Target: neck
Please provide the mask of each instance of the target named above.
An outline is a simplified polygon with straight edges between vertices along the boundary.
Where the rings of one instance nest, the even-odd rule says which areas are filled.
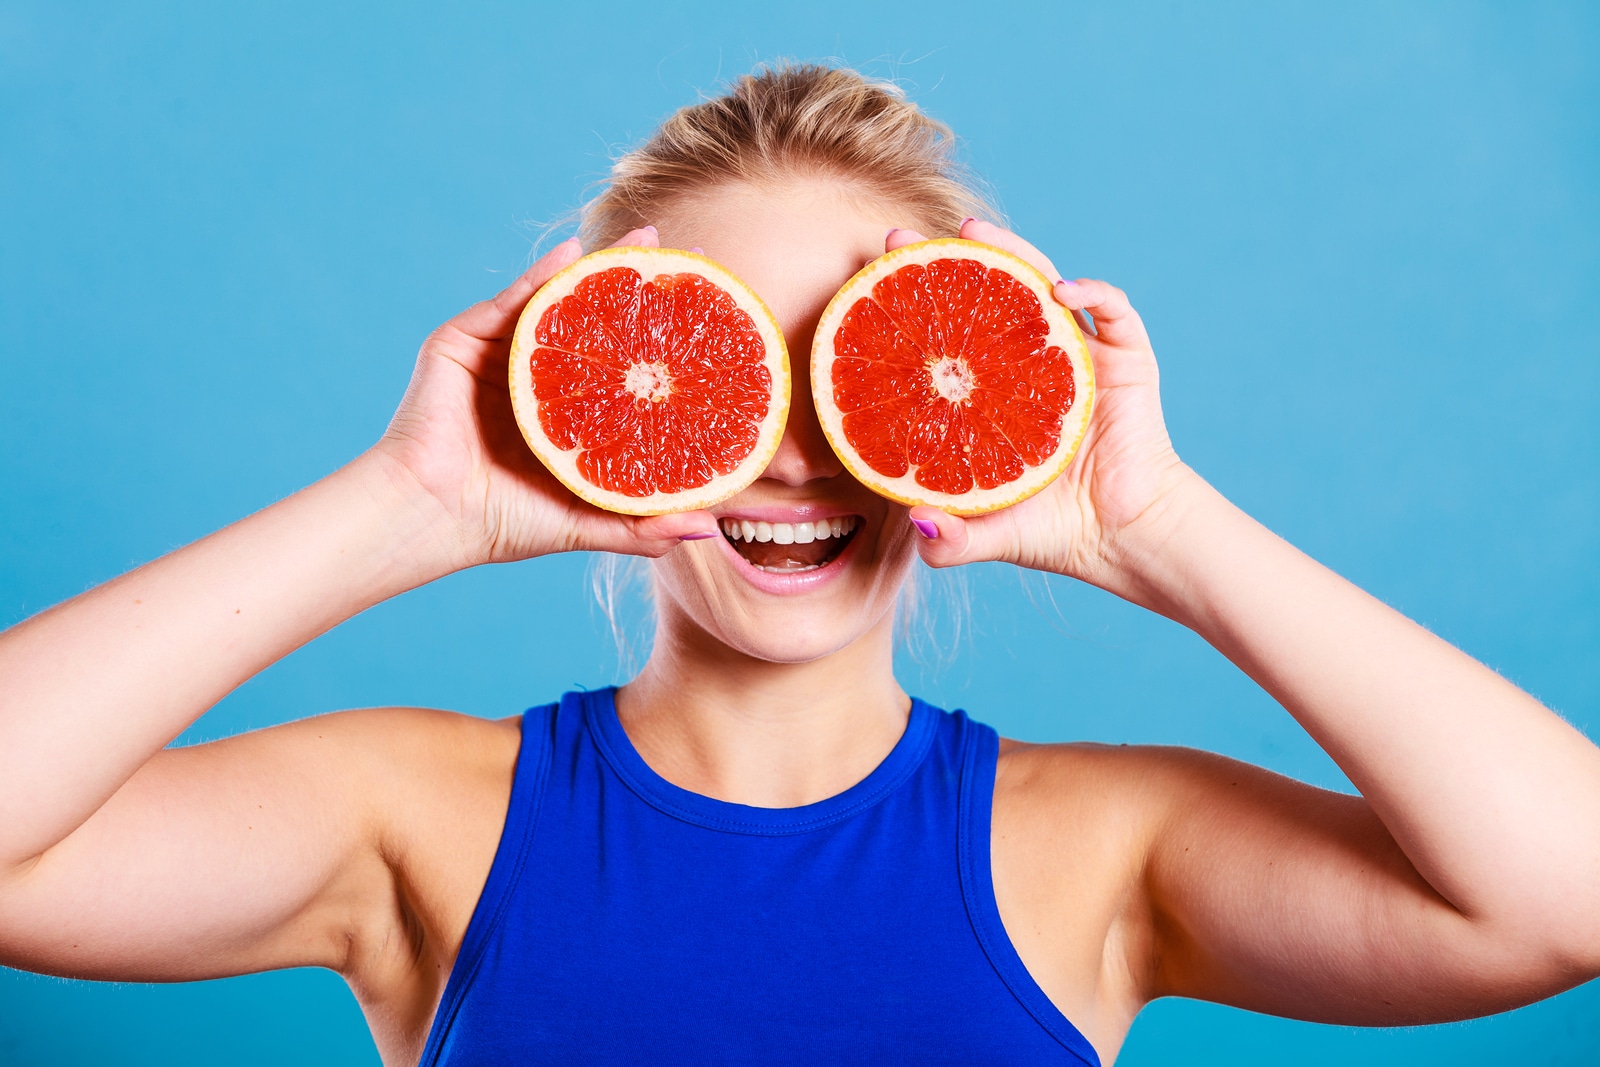
[[[795,807],[835,796],[866,777],[888,754],[905,731],[911,703],[892,675],[893,613],[854,643],[823,658],[805,663],[773,663],[745,655],[715,639],[685,618],[663,610],[652,655],[644,670],[618,692],[617,709],[623,726],[640,755],[655,772],[679,787],[716,799],[760,807]]]

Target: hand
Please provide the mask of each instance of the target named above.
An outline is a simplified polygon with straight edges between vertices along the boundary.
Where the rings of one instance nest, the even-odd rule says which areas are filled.
[[[456,569],[487,562],[512,561],[560,551],[591,550],[658,556],[676,546],[684,535],[716,532],[715,520],[705,511],[641,518],[618,515],[587,504],[559,483],[530,452],[516,423],[509,395],[508,364],[511,337],[525,305],[547,280],[580,257],[582,249],[574,238],[556,246],[499,295],[471,307],[435,330],[422,345],[409,388],[384,436],[373,449],[407,487],[438,504]],[[624,234],[617,245],[657,246],[654,226]]]
[[[985,560],[999,560],[1076,577],[1121,593],[1116,573],[1118,538],[1156,518],[1179,488],[1196,478],[1173,451],[1161,413],[1156,362],[1145,328],[1123,292],[1103,281],[1057,281],[1055,299],[1071,310],[1085,335],[1095,371],[1094,409],[1082,445],[1066,471],[1038,494],[1009,509],[965,520],[926,506],[912,508],[911,518],[937,527],[938,538],[922,538],[918,548],[927,564],[940,567]],[[989,223],[970,219],[961,228],[960,237],[995,246],[1026,260],[1054,280],[1061,277],[1044,254],[1013,233]],[[912,230],[895,230],[885,242],[889,250],[924,239]]]

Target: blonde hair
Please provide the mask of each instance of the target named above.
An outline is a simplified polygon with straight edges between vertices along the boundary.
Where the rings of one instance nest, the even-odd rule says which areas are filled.
[[[954,236],[966,216],[999,221],[999,215],[976,176],[959,160],[957,140],[949,127],[925,114],[892,83],[871,80],[852,70],[816,64],[779,63],[737,78],[726,93],[677,110],[646,141],[618,157],[602,192],[582,209],[579,234],[586,249],[608,246],[629,231],[653,221],[671,205],[729,183],[769,184],[795,178],[828,177],[906,211],[928,236]]]
[[[579,213],[579,236],[586,250],[609,246],[629,231],[654,221],[673,206],[730,184],[775,184],[798,178],[825,177],[907,212],[907,219],[930,237],[954,236],[967,216],[1001,222],[1001,216],[978,178],[958,157],[958,142],[949,127],[919,110],[893,83],[871,80],[852,70],[818,64],[779,63],[737,78],[726,93],[677,110],[643,143],[617,157],[603,190]],[[595,600],[610,626],[621,678],[632,676],[652,644],[651,620],[625,617],[627,601],[652,598],[650,570],[642,559],[599,553],[590,575]],[[903,589],[897,613],[899,632],[917,658],[947,662],[965,627],[967,597],[964,576],[950,575],[932,592],[948,594],[950,636],[938,634],[917,572]]]

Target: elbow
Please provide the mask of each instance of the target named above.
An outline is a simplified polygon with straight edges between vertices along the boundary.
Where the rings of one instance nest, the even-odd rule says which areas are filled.
[[[1566,943],[1549,945],[1538,955],[1537,972],[1546,991],[1540,996],[1550,996],[1578,986],[1600,977],[1600,937],[1591,936],[1581,942],[1576,939]]]
[[[1511,993],[1518,1004],[1550,996],[1600,976],[1600,871],[1591,871],[1588,864],[1521,863],[1505,864],[1493,873],[1481,872],[1476,881],[1477,897],[1464,905],[1443,900],[1453,932],[1441,944],[1454,944],[1461,954],[1450,953],[1464,974],[1474,974],[1489,987]]]
[[[1600,977],[1600,922],[1592,923],[1581,934],[1565,944],[1558,957],[1558,961],[1574,976],[1573,986]]]
[[[1600,976],[1600,878],[1583,877],[1571,882],[1545,912],[1551,918],[1546,931],[1547,943],[1554,960],[1574,977],[1574,985]]]
[[[1591,890],[1585,896],[1593,898],[1576,907],[1544,902],[1521,909],[1516,921],[1501,924],[1494,940],[1498,945],[1500,955],[1537,984],[1547,987],[1549,996],[1600,977],[1600,890]]]

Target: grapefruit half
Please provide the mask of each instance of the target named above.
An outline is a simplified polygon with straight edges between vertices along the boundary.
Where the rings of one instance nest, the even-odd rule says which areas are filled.
[[[1052,297],[1052,282],[1030,264],[994,247],[959,239],[937,239],[901,247],[866,265],[829,302],[816,329],[811,362],[811,384],[821,425],[836,454],[857,479],[882,496],[907,504],[931,504],[958,516],[977,515],[1013,505],[1038,492],[1067,467],[1083,438],[1093,401],[1093,372],[1087,346],[1070,312]]]
[[[789,406],[790,378],[785,342],[773,314],[750,288],[705,255],[671,249],[620,247],[590,253],[552,277],[525,307],[513,337],[509,368],[511,401],[522,433],[532,451],[567,488],[596,506],[629,515],[651,515],[706,508],[739,492],[760,474],[777,448]]]

